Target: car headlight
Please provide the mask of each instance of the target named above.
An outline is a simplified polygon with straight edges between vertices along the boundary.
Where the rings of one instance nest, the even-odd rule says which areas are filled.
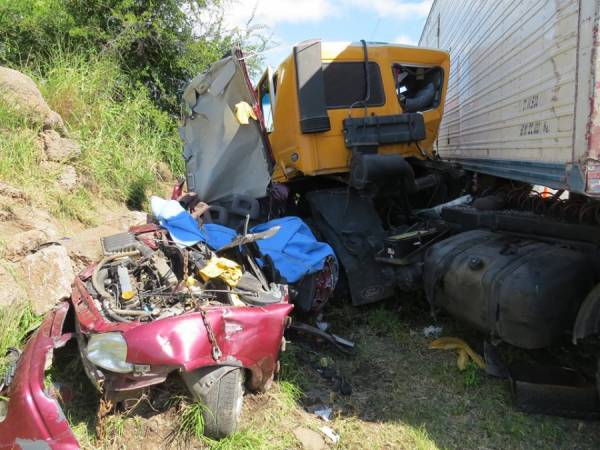
[[[109,333],[95,334],[90,337],[87,346],[87,357],[90,362],[97,366],[110,371],[120,373],[128,373],[133,371],[133,364],[126,362],[127,350],[127,344],[121,333],[114,332]]]

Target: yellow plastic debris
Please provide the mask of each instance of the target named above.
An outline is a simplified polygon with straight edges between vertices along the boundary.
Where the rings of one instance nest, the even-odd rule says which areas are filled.
[[[238,283],[242,276],[242,271],[240,266],[236,262],[223,258],[214,256],[208,263],[208,264],[199,271],[200,275],[206,280],[214,278],[220,278],[231,287],[235,287]]]
[[[235,105],[235,114],[237,119],[240,124],[244,125],[248,125],[250,118],[257,120],[256,114],[250,105],[246,102],[242,101]]]
[[[454,337],[443,337],[432,341],[429,347],[431,349],[435,349],[456,350],[458,354],[457,365],[461,371],[466,369],[466,366],[469,359],[473,361],[480,369],[485,369],[485,362],[477,353],[473,351],[467,343],[461,339]]]
[[[185,284],[187,287],[191,287],[196,285],[197,283],[197,279],[192,276],[188,276],[186,280],[185,279]]]
[[[127,290],[122,292],[121,296],[124,301],[128,301],[133,299],[135,296],[135,292],[131,290]]]

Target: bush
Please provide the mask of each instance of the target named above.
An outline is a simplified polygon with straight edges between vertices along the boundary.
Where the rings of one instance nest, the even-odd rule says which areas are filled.
[[[41,317],[34,314],[31,310],[28,304],[5,308],[0,308],[0,378],[5,376],[7,368],[7,353],[10,348],[21,348],[31,333],[38,327],[41,322]]]
[[[35,201],[41,202],[56,214],[90,223],[89,207],[95,196],[126,203],[131,208],[142,209],[148,191],[157,187],[159,183],[183,172],[183,162],[180,151],[182,145],[178,133],[179,96],[186,83],[236,44],[246,43],[246,48],[259,49],[265,46],[261,27],[250,26],[245,30],[224,30],[223,25],[224,3],[238,0],[0,0],[0,63],[29,74],[37,83],[51,108],[61,114],[72,137],[80,140],[83,155],[74,163],[84,185],[66,195],[55,183],[57,174],[41,167],[43,154],[38,141],[41,124],[27,124],[4,105],[0,105],[0,178],[23,187]]]
[[[153,100],[163,109],[175,114],[178,110],[178,97],[186,82],[228,51],[237,43],[255,50],[264,47],[267,39],[262,37],[262,27],[250,26],[245,30],[223,28],[224,0],[0,0],[0,64],[18,67],[29,64],[33,61],[52,64],[53,53],[57,48],[86,55],[95,54],[108,55],[117,63],[134,88],[139,82],[146,87]]]

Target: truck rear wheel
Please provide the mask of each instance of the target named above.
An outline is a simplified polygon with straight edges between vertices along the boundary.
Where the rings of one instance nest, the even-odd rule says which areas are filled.
[[[244,393],[244,374],[243,369],[236,367],[223,366],[219,367],[204,367],[188,373],[182,373],[183,379],[195,400],[203,403],[205,407],[203,415],[204,419],[204,434],[212,438],[218,439],[230,435],[236,431],[241,413]]]

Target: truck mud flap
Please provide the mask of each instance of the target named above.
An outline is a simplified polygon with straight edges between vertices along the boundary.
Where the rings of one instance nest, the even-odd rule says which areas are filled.
[[[544,414],[583,419],[600,419],[600,406],[596,386],[574,370],[562,367],[537,365],[527,363],[520,363],[509,366],[511,385],[515,407],[523,412]]]
[[[325,241],[331,245],[344,268],[348,281],[353,305],[362,305],[378,301],[393,295],[393,272],[389,277],[384,271],[384,266],[379,264],[375,260],[376,253],[383,248],[384,230],[371,199],[367,196],[361,195],[342,189],[333,189],[309,192],[306,197],[311,209],[316,228],[323,234]]]
[[[600,418],[600,402],[595,384],[591,382],[575,370],[561,366],[519,361],[507,365],[498,351],[497,347],[487,340],[484,343],[485,370],[487,374],[496,377],[509,380],[513,399],[513,404],[516,409],[527,413],[551,415],[572,418],[596,420]]]

